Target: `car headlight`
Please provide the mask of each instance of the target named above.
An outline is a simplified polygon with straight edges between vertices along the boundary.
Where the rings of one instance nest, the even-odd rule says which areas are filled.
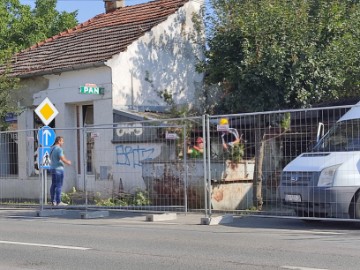
[[[336,172],[338,168],[341,164],[333,166],[324,169],[321,171],[318,183],[317,187],[318,186],[332,186],[334,177]]]

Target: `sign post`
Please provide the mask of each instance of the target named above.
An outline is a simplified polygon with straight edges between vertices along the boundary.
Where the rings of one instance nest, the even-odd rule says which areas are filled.
[[[56,136],[55,131],[50,127],[48,125],[56,116],[58,113],[58,111],[49,99],[46,97],[41,103],[35,110],[35,112],[39,117],[45,125],[39,130],[38,135],[38,141],[39,145],[38,152],[38,160],[39,168],[41,172],[41,210],[43,210],[43,203],[47,204],[47,169],[50,169],[51,160],[50,158],[51,150],[51,146],[54,144]]]

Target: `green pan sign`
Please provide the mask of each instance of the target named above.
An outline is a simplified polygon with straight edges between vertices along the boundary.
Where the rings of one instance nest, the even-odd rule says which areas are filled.
[[[104,94],[104,89],[103,87],[91,86],[80,86],[80,93],[83,94],[89,94],[100,95]]]

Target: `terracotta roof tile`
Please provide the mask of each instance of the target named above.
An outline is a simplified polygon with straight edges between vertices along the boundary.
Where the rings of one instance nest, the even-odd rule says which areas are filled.
[[[25,50],[15,55],[13,65],[13,74],[25,76],[50,73],[61,70],[75,68],[81,66],[87,66],[100,64],[111,58],[112,56],[125,50],[129,45],[154,27],[167,19],[167,17],[174,13],[189,0],[158,0],[147,3],[120,8],[110,13],[100,14],[85,22],[36,44]]]

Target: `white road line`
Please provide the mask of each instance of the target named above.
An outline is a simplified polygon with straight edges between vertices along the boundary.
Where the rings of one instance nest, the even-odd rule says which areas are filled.
[[[292,266],[281,266],[282,269],[300,270],[327,270],[329,269],[317,268],[310,268],[306,267]]]
[[[29,220],[42,219],[49,218],[47,217],[28,216],[7,216],[7,218],[14,219],[24,219]]]
[[[31,246],[46,247],[53,248],[64,249],[81,250],[90,250],[91,248],[80,247],[72,246],[53,245],[46,244],[30,243],[20,242],[4,241],[0,241],[0,244],[7,244],[18,245]]]

